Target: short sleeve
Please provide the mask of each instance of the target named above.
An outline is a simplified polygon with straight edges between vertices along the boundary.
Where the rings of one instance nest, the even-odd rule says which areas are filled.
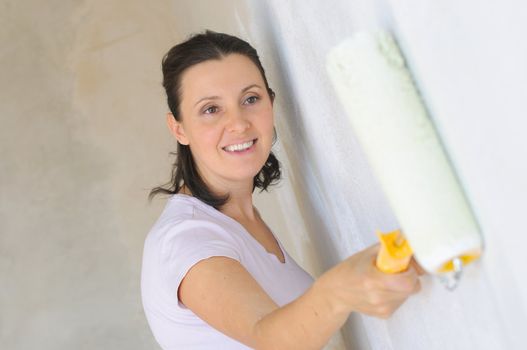
[[[215,256],[219,256],[228,257],[240,261],[240,256],[236,247],[236,243],[232,236],[223,228],[218,224],[202,220],[185,220],[173,225],[167,233],[161,247],[161,259],[162,271],[166,283],[169,290],[177,295],[177,291],[182,280],[190,269],[193,266],[200,261]]]

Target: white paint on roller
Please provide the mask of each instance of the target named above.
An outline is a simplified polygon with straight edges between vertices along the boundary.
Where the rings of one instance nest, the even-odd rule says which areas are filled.
[[[421,265],[432,274],[442,265],[453,258],[469,252],[480,251],[482,242],[478,227],[467,201],[446,156],[433,126],[405,65],[404,60],[391,36],[385,32],[360,32],[330,51],[327,61],[327,69],[340,99],[348,114],[350,122],[389,201]]]

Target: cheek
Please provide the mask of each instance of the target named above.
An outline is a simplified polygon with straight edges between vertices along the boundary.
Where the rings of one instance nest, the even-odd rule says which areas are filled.
[[[273,111],[271,110],[266,114],[265,118],[262,118],[261,126],[266,132],[268,134],[272,137],[274,132],[274,120]]]
[[[195,128],[193,134],[193,139],[196,150],[197,149],[203,150],[205,152],[204,156],[206,157],[208,152],[213,148],[217,148],[221,135],[221,133],[218,128],[216,128],[209,126],[202,125]]]
[[[253,122],[258,124],[259,128],[262,130],[272,130],[274,126],[274,119],[273,110],[271,106],[268,106],[270,107],[260,109],[256,114],[255,112],[255,117],[256,117]]]

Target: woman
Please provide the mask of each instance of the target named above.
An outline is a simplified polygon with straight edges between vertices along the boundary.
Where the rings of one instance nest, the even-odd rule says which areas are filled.
[[[178,142],[177,159],[170,188],[155,188],[151,194],[167,193],[172,195],[164,211],[146,239],[142,275],[142,297],[146,316],[156,339],[164,349],[321,349],[343,324],[351,311],[385,318],[389,317],[406,299],[420,288],[417,272],[413,267],[398,275],[386,275],[375,269],[374,260],[378,249],[376,245],[354,255],[332,268],[315,281],[293,261],[274,236],[253,206],[252,194],[256,187],[264,191],[280,177],[279,163],[270,150],[274,141],[273,92],[269,86],[257,53],[248,43],[233,36],[207,31],[172,48],[163,59],[164,84],[171,113],[167,117],[168,127]]]

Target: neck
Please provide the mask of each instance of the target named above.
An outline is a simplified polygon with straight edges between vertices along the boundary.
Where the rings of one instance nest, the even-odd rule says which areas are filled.
[[[220,211],[226,215],[240,222],[243,221],[256,221],[259,217],[253,205],[252,196],[252,182],[251,187],[247,189],[247,186],[241,186],[238,188],[232,188],[228,191],[229,195],[229,199],[222,207]],[[183,186],[179,193],[187,194],[192,196],[191,191],[185,186]],[[213,192],[222,194],[227,192],[216,189],[209,185]]]
[[[225,214],[233,218],[238,221],[255,221],[257,218],[257,214],[253,205],[252,198],[252,191],[235,191],[231,190],[229,193],[229,199],[226,204],[222,207],[221,211]]]

